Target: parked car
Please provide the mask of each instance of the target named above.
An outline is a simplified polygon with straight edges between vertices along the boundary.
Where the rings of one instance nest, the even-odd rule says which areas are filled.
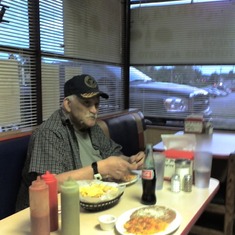
[[[230,88],[224,85],[218,85],[216,88],[221,91],[225,93],[227,95],[231,93],[232,91]]]
[[[210,96],[214,98],[217,97],[221,97],[219,96],[223,97],[226,96],[231,93],[231,90],[228,88],[226,88],[222,86],[216,86],[210,85],[212,86],[203,87],[202,89],[206,90],[208,92]]]
[[[207,91],[209,93],[210,97],[217,98],[215,97],[221,96],[221,93],[218,89],[211,86],[207,87],[203,87],[202,89]]]
[[[141,109],[146,117],[155,122],[159,120],[163,121],[172,120],[182,120],[186,117],[191,114],[199,114],[203,115],[205,119],[210,119],[212,113],[210,107],[210,98],[208,92],[204,90],[199,88],[186,85],[164,82],[158,82],[151,80],[134,80],[132,77],[130,84],[130,106]]]

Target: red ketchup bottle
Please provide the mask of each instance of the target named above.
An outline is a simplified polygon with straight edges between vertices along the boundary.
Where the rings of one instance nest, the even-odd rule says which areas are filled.
[[[29,188],[29,201],[30,209],[31,229],[31,235],[49,235],[50,233],[50,227],[49,206],[49,191],[48,186],[38,175],[37,180],[33,181],[30,187]]]
[[[45,171],[47,172],[43,175],[41,177],[49,187],[49,202],[50,220],[50,231],[52,232],[58,230],[58,194],[58,187],[57,180],[54,174],[52,174],[48,171]]]

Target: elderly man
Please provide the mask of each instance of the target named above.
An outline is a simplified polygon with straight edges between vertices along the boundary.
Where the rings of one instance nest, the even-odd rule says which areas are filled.
[[[75,76],[66,82],[64,86],[64,99],[61,108],[53,113],[40,127],[36,129],[32,135],[29,146],[26,162],[23,171],[23,177],[17,203],[16,210],[20,210],[29,206],[28,192],[28,188],[33,180],[35,180],[37,175],[41,175],[48,171],[55,174],[59,183],[61,183],[69,177],[77,180],[86,179],[100,179],[107,176],[117,179],[120,179],[129,173],[129,171],[139,169],[142,167],[144,159],[144,153],[140,152],[132,156],[124,156],[121,151],[122,147],[106,136],[96,122],[99,109],[100,97],[108,99],[109,95],[99,90],[98,84],[94,78],[88,75],[84,74]]]

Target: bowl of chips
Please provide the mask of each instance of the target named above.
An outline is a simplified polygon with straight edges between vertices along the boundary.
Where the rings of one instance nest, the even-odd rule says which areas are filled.
[[[77,181],[79,185],[80,197],[80,203],[81,207],[87,210],[92,211],[98,211],[110,208],[118,203],[118,202],[120,198],[123,194],[125,189],[125,186],[121,186],[117,183],[109,182],[105,182],[97,180],[79,180],[81,181]]]

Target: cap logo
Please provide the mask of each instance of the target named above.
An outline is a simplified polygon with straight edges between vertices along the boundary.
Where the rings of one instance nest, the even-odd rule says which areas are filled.
[[[97,83],[96,82],[92,77],[88,76],[87,75],[84,79],[85,84],[89,87],[92,88],[96,88],[97,87]]]

